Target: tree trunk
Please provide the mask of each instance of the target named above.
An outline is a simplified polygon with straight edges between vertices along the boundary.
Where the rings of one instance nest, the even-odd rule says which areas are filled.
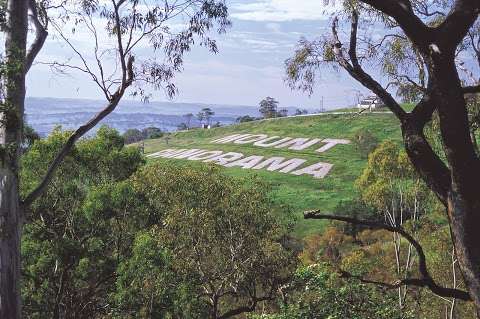
[[[452,185],[448,197],[448,212],[451,222],[454,241],[459,263],[468,289],[477,309],[480,314],[480,198],[478,192],[478,183],[480,179],[480,163],[474,148],[470,134],[467,109],[460,83],[453,56],[445,61],[441,61],[434,75],[437,79],[439,96],[435,99],[437,103],[440,120],[440,127],[445,149],[452,174]]]
[[[440,129],[444,146],[444,150],[450,167],[451,175],[451,185],[447,195],[447,208],[455,247],[460,267],[468,290],[477,310],[477,315],[480,319],[480,197],[478,191],[478,184],[480,180],[480,162],[474,148],[470,133],[467,107],[460,80],[454,61],[454,52],[434,55],[430,76],[434,79],[433,98],[438,110],[440,121]]]
[[[21,317],[20,283],[20,244],[22,221],[22,215],[19,200],[18,165],[23,124],[25,89],[25,62],[28,18],[27,13],[27,0],[9,0],[7,6],[7,25],[5,43],[5,65],[4,86],[5,97],[1,112],[0,143],[0,319],[17,319]]]
[[[480,200],[468,201],[460,194],[453,190],[449,197],[449,202],[448,213],[452,221],[451,226],[454,239],[454,243],[457,251],[457,256],[462,273],[469,292],[475,304],[477,311],[477,317],[480,318],[480,236],[479,228],[480,222],[480,217],[478,213],[480,210]]]
[[[440,128],[444,150],[448,163],[448,167],[435,155],[423,133],[424,121],[418,117],[410,116],[402,125],[405,147],[413,165],[433,192],[437,195],[447,209],[453,240],[457,255],[459,266],[469,293],[477,310],[477,317],[480,318],[480,199],[478,191],[478,184],[480,180],[480,162],[470,133],[467,107],[457,70],[455,66],[453,53],[441,53],[429,57],[429,88],[428,95],[431,101],[437,108],[440,120]]]
[[[474,131],[473,128],[470,132],[471,137],[474,149],[477,155],[479,155],[480,153],[480,152],[476,136],[476,128]]]
[[[211,314],[211,319],[217,319],[218,317],[218,300],[216,296],[214,296],[213,299]]]

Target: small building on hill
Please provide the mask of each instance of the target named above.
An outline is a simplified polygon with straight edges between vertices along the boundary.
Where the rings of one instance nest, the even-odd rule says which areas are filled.
[[[380,108],[385,107],[384,103],[383,102],[379,97],[375,95],[371,95],[363,99],[358,103],[357,108],[361,110],[363,110],[367,109],[371,111],[371,110]]]

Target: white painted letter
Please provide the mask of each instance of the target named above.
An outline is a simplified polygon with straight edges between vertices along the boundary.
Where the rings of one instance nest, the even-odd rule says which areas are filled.
[[[257,141],[262,140],[268,137],[269,136],[262,134],[258,134],[260,135],[252,135],[241,138],[234,141],[235,144],[247,144],[252,143]]]
[[[175,154],[179,151],[178,150],[172,149],[166,149],[161,151],[147,155],[147,157],[152,158],[154,158],[165,157],[166,155]]]
[[[166,152],[161,155],[161,157],[166,158],[172,158],[177,155],[181,154],[188,151],[188,149],[174,149],[169,152]]]
[[[323,178],[329,173],[333,166],[332,164],[322,163],[318,163],[313,165],[312,165],[296,171],[295,171],[290,174],[297,175],[302,175],[306,174],[314,176],[315,178],[319,178],[319,179]]]
[[[223,152],[221,151],[204,151],[204,152],[191,156],[186,159],[194,161],[201,160],[205,160],[223,154]]]
[[[233,135],[227,136],[219,139],[213,140],[212,143],[222,144],[226,144],[227,143],[232,142],[240,138],[246,137],[252,135],[250,134],[235,134]]]
[[[311,140],[307,138],[297,138],[277,146],[274,148],[283,148],[292,145],[294,145],[288,148],[291,150],[302,150],[314,145],[321,141],[320,139],[313,139]]]
[[[222,155],[211,158],[204,161],[205,162],[214,162],[215,164],[222,165],[228,164],[230,162],[238,160],[243,157],[244,157],[244,154],[232,152],[230,152]]]
[[[268,166],[267,170],[270,171],[275,171],[280,170],[280,172],[284,173],[288,173],[301,165],[306,162],[306,160],[300,159],[293,159],[285,161],[284,162],[285,158],[281,157],[274,157],[268,159],[254,167],[252,168],[255,169],[260,169],[265,168]]]
[[[321,153],[330,149],[339,144],[346,145],[352,143],[348,140],[340,139],[325,139],[321,141],[324,143],[328,143],[319,149],[315,151]]]
[[[192,150],[187,150],[176,154],[172,156],[169,157],[171,158],[180,159],[184,159],[194,155],[195,155],[206,152],[204,151],[206,150],[194,149],[190,149]]]
[[[240,160],[224,165],[226,167],[234,167],[238,166],[243,168],[245,169],[249,169],[253,167],[262,161],[264,157],[262,156],[250,156]]]
[[[264,147],[272,147],[286,142],[292,139],[293,138],[287,137],[274,142],[266,143],[268,142],[279,138],[281,137],[275,136],[273,137],[267,138],[254,143],[255,146]]]

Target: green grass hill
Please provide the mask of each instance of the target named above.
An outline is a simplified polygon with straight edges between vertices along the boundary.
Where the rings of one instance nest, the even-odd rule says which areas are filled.
[[[399,124],[392,114],[346,114],[342,115],[334,114],[326,114],[315,116],[283,118],[278,119],[252,122],[207,130],[199,129],[174,133],[165,138],[145,141],[145,153],[150,154],[167,149],[191,149],[214,150],[243,153],[247,156],[260,155],[266,158],[275,157],[283,157],[287,159],[296,158],[307,160],[304,166],[321,162],[333,164],[333,168],[325,178],[317,179],[309,175],[297,176],[290,174],[260,170],[221,167],[225,172],[234,176],[258,176],[272,185],[272,197],[277,203],[290,206],[298,218],[296,229],[296,234],[300,237],[321,230],[322,222],[304,221],[301,214],[306,210],[319,209],[325,212],[331,212],[341,200],[351,199],[355,194],[354,182],[365,167],[366,161],[355,148],[354,144],[344,145],[338,145],[323,153],[315,152],[323,143],[299,151],[286,148],[265,148],[248,144],[239,145],[234,143],[220,144],[211,143],[213,140],[234,134],[264,134],[269,136],[290,137],[294,138],[345,139],[353,140],[355,133],[362,129],[369,129],[380,141],[386,139],[401,140]],[[201,162],[167,158],[155,158],[150,161],[163,161],[180,165],[209,165]]]

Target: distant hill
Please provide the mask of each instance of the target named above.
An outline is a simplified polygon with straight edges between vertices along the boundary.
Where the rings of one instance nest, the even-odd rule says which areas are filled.
[[[262,156],[264,161],[273,158],[281,157],[286,160],[297,159],[305,162],[295,170],[285,173],[266,170],[269,166],[265,164],[262,169],[245,169],[240,167],[222,168],[229,174],[236,176],[248,176],[257,175],[273,186],[272,198],[280,204],[288,204],[294,211],[298,218],[297,235],[302,236],[317,231],[322,226],[322,222],[306,221],[302,219],[303,210],[320,209],[326,212],[331,212],[341,200],[351,199],[354,195],[354,181],[360,175],[366,164],[353,144],[339,144],[323,152],[316,151],[327,145],[328,140],[352,140],[356,132],[361,129],[369,129],[379,140],[392,139],[400,141],[401,137],[398,122],[391,113],[379,114],[346,115],[330,114],[302,117],[295,117],[245,123],[209,130],[196,130],[174,133],[167,139],[150,140],[145,143],[145,153],[152,154],[166,149],[181,150],[223,151],[223,155],[228,152],[241,153],[243,158],[251,156]],[[270,142],[299,138],[305,138],[305,142],[315,144],[302,150],[291,149],[287,147],[260,147],[253,143],[237,144],[235,140],[224,143],[212,142],[227,136],[244,134],[268,136]],[[316,169],[321,176],[322,170],[329,171],[324,178],[315,178],[309,174],[293,175],[302,173],[301,169],[317,163],[326,163],[325,167],[320,166]],[[199,160],[195,161],[180,159],[158,157],[150,160],[174,163],[181,165],[208,165]],[[186,157],[185,153],[180,152],[178,157]],[[253,168],[262,167],[261,163]],[[249,141],[247,136],[243,141]],[[234,157],[240,155],[230,154]],[[330,169],[328,165],[333,165]]]
[[[101,123],[111,126],[122,132],[129,128],[144,128],[150,126],[155,126],[167,131],[174,131],[180,123],[184,122],[183,115],[189,113],[197,114],[203,107],[209,107],[216,113],[211,122],[219,122],[224,125],[233,124],[237,117],[245,115],[258,116],[258,107],[254,106],[209,104],[195,103],[153,102],[144,103],[140,101],[123,100],[115,112]],[[104,101],[77,99],[39,98],[27,98],[26,105],[27,122],[31,125],[43,136],[48,134],[55,126],[60,125],[64,128],[69,129],[75,128],[89,119],[105,105]],[[289,112],[294,112],[294,108],[289,108]],[[193,118],[193,123],[197,122]]]

